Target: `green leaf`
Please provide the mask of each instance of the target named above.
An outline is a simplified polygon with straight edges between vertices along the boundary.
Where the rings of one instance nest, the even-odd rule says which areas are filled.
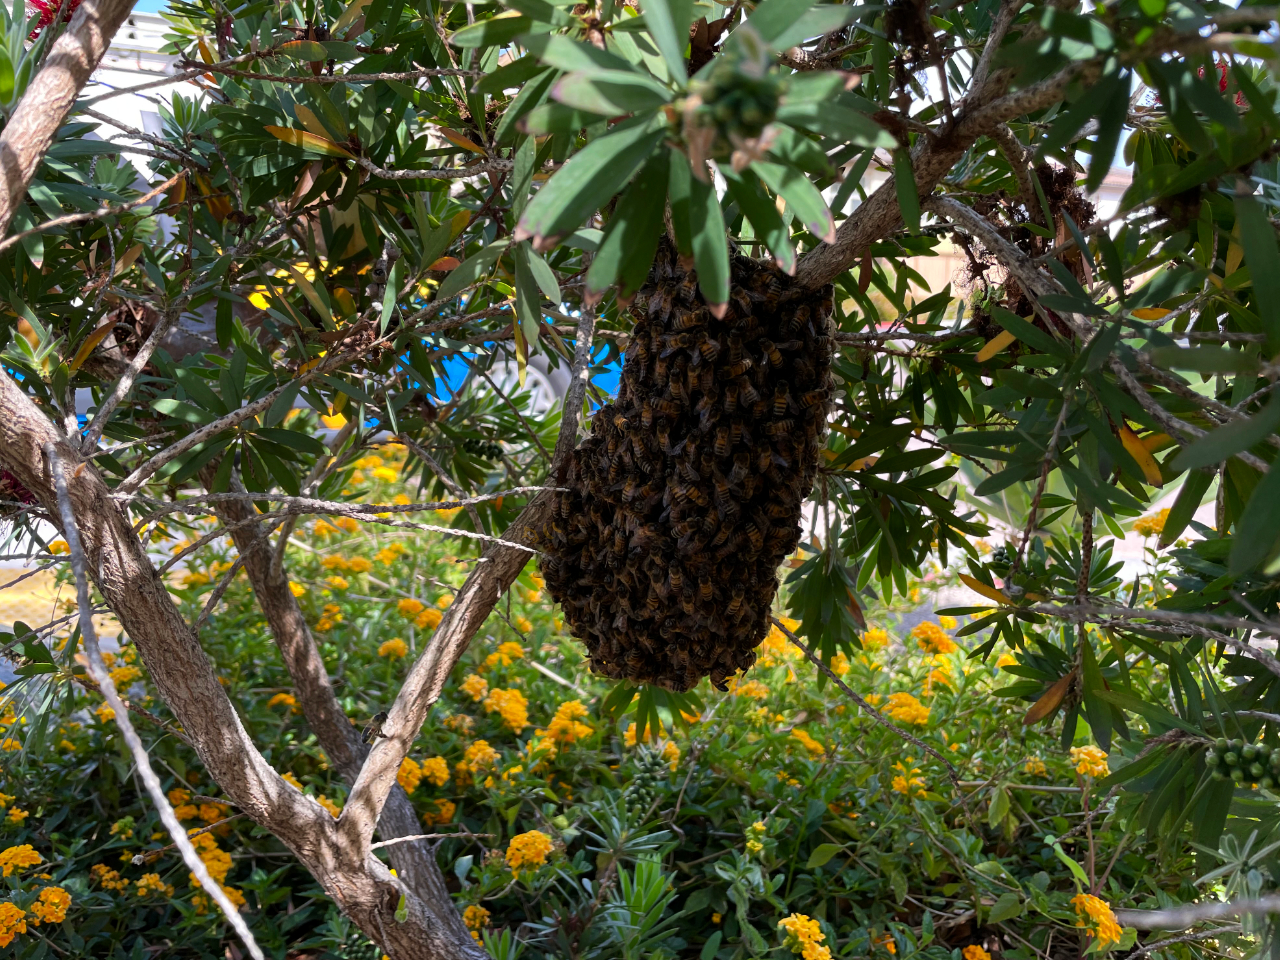
[[[1149,720],[1167,727],[1180,729],[1198,736],[1202,735],[1198,728],[1176,716],[1162,707],[1144,700],[1132,694],[1119,690],[1100,690],[1095,694],[1100,698],[1131,712],[1144,716]]]
[[[1280,536],[1280,465],[1273,463],[1269,471],[1256,486],[1243,512],[1235,526],[1235,534],[1230,555],[1229,570],[1233,573],[1241,573],[1259,568],[1275,554]]]
[[[160,413],[184,422],[194,424],[203,424],[211,422],[217,418],[214,413],[171,398],[162,398],[152,402],[151,406]]]
[[[472,93],[495,96],[507,89],[519,89],[546,69],[534,56],[526,55],[484,76],[473,85]],[[538,35],[539,39],[547,35]]]
[[[670,0],[647,0],[643,8],[645,20],[650,35],[666,63],[670,77],[682,81],[688,76],[683,55],[688,43],[688,28],[690,19],[691,5],[687,3],[674,3]]]
[[[559,103],[544,103],[531,110],[518,124],[518,128],[524,133],[534,136],[561,133],[572,133],[607,119],[604,115],[587,112]]]
[[[903,147],[894,152],[894,178],[896,192],[903,221],[910,233],[920,233],[920,203],[909,152]]]
[[[282,44],[276,49],[279,53],[297,60],[309,62],[323,61],[329,58],[329,54],[325,46],[316,41],[306,40],[294,40]]]
[[[1234,200],[1241,242],[1253,282],[1253,303],[1259,314],[1267,339],[1265,346],[1267,355],[1273,356],[1280,351],[1280,253],[1274,228],[1271,224],[1265,209],[1253,197],[1238,192]]]
[[[493,17],[475,23],[456,31],[450,39],[452,45],[465,49],[507,45],[519,35],[533,31],[535,24],[533,20],[514,11],[505,11]]]
[[[767,43],[772,43],[814,6],[815,0],[765,0],[752,11],[749,19],[751,28]]]
[[[792,276],[795,272],[797,263],[795,247],[791,240],[790,232],[774,204],[764,193],[757,178],[738,174],[729,167],[721,165],[720,169],[726,180],[728,191],[750,223],[756,238],[762,240],[774,257],[779,268]]]
[[[771,42],[775,49],[784,50],[796,45],[805,40],[824,36],[853,22],[858,16],[857,6],[831,4],[811,8],[774,37]],[[753,24],[757,15],[752,13]]]
[[[1151,359],[1160,366],[1206,373],[1255,373],[1259,368],[1259,358],[1251,353],[1220,346],[1205,346],[1184,348],[1175,347],[1158,347],[1150,350]]]
[[[1178,471],[1203,467],[1218,463],[1261,442],[1280,427],[1280,397],[1273,395],[1267,405],[1252,417],[1224,425],[1199,438],[1180,451],[1171,464]]]
[[[810,870],[819,868],[825,865],[834,857],[845,849],[843,845],[832,843],[823,843],[814,848],[807,861],[805,868]]]
[[[526,38],[524,42],[527,49],[543,63],[567,72],[622,72],[643,77],[630,62],[615,54],[588,44],[579,42],[562,35],[543,34]]]
[[[666,135],[665,128],[649,119],[620,124],[610,133],[592,141],[554,174],[530,202],[520,219],[515,235],[516,240],[533,238],[539,248],[572,231],[619,191],[652,153]]]
[[[712,184],[694,178],[691,183],[692,244],[699,288],[713,315],[718,315],[728,300],[730,288],[729,253],[725,226],[718,197]]]
[[[552,98],[569,107],[607,116],[614,116],[656,109],[670,100],[670,94],[664,86],[651,78],[632,72],[598,70],[591,73],[581,72],[568,74],[555,83],[551,91]]]
[[[532,275],[544,297],[554,304],[559,304],[562,298],[559,285],[554,273],[541,255],[534,251],[530,250],[528,263]]]
[[[1023,902],[1018,893],[1011,891],[1005,891],[990,909],[987,919],[987,923],[997,923],[1022,916],[1023,908]]]
[[[395,307],[403,272],[402,260],[397,259],[387,279],[381,311],[379,332],[385,333],[392,313]]]
[[[436,294],[436,302],[444,302],[475,282],[496,263],[508,246],[509,240],[497,240],[464,261],[450,273],[441,284]]]
[[[1071,349],[1067,344],[1057,340],[1048,333],[1040,329],[1027,320],[1016,315],[998,304],[992,303],[990,307],[992,316],[1001,326],[1023,342],[1040,352],[1068,359],[1072,356]]]
[[[634,296],[646,280],[662,229],[663,205],[657,198],[665,196],[669,177],[668,168],[670,151],[661,150],[648,161],[622,195],[612,217],[607,224],[603,240],[585,278],[588,299],[599,298],[614,280],[619,280],[621,294],[624,299]]]
[[[1159,549],[1164,549],[1177,540],[1194,516],[1215,476],[1214,471],[1203,469],[1190,470],[1184,481],[1165,521],[1159,540]]]
[[[898,143],[891,134],[866,115],[837,103],[823,102],[804,102],[794,103],[787,101],[778,109],[777,120],[795,127],[799,127],[843,143],[874,147],[894,148]]]
[[[809,231],[821,240],[830,243],[835,243],[835,226],[832,214],[821,194],[807,176],[792,167],[770,162],[758,161],[751,164],[751,168],[774,193],[782,196]]]

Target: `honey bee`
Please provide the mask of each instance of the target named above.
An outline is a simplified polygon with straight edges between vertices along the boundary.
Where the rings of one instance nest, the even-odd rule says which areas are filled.
[[[800,400],[800,405],[802,409],[806,409],[816,406],[825,402],[827,398],[827,391],[824,389],[817,389],[802,394]]]
[[[689,401],[686,385],[681,378],[674,375],[670,379],[668,385],[668,391],[671,397],[683,405],[687,405]]]
[[[767,503],[764,509],[766,516],[772,519],[784,519],[790,515],[793,509],[790,504],[779,500],[775,500]]]
[[[691,334],[686,332],[664,336],[661,341],[662,345],[662,349],[659,355],[661,359],[667,357],[682,349],[685,349],[692,345],[693,339]]]
[[[725,385],[722,395],[723,401],[723,410],[725,414],[731,415],[737,410],[739,395],[739,387],[733,383]]]
[[[718,373],[721,379],[732,379],[741,377],[752,368],[753,364],[750,358],[743,358],[722,369]]]
[[[730,292],[730,301],[738,312],[739,316],[744,317],[752,315],[754,308],[754,304],[750,295],[745,290],[740,287],[733,287]]]
[[[735,364],[739,362],[743,359],[743,343],[742,339],[738,334],[734,333],[728,337],[728,357],[730,364]]]
[[[683,573],[681,569],[678,565],[672,564],[668,573],[668,588],[674,592],[680,591],[683,586]]]
[[[697,379],[697,386],[699,390],[705,394],[714,392],[715,388],[716,378],[714,369],[709,366],[705,366],[702,370]]]
[[[723,458],[729,456],[730,446],[730,429],[726,427],[722,426],[716,429],[716,437],[713,449],[716,456]]]
[[[762,398],[754,384],[753,385],[747,377],[741,377],[737,380],[740,390],[740,397],[743,404],[749,404],[753,405]]]
[[[677,463],[676,469],[677,475],[688,482],[693,483],[702,479],[691,463],[684,459],[680,459]]]
[[[657,593],[650,593],[647,597],[643,611],[645,616],[651,618],[658,613],[660,606],[660,598]]]
[[[722,350],[722,345],[717,339],[708,338],[700,344],[700,351],[703,358],[710,362],[714,363],[720,355]]]
[[[688,330],[699,325],[700,321],[697,311],[688,311],[677,315],[672,324],[673,329],[680,331]]]
[[[689,498],[700,506],[705,507],[709,505],[710,501],[704,490],[697,486],[690,486],[688,490]]]
[[[652,401],[655,414],[656,413],[664,416],[675,417],[679,415],[681,411],[681,407],[671,399],[662,398]]]
[[[647,312],[650,321],[659,317],[664,323],[673,309],[677,290],[672,287],[668,286],[660,289],[657,296],[650,296]]]
[[[750,453],[745,450],[741,450],[734,454],[734,462],[728,478],[730,484],[737,486],[748,476],[750,469]]]
[[[782,366],[783,362],[783,358],[781,353],[771,340],[765,339],[760,339],[759,345],[765,357],[770,365],[776,369]]]
[[[699,579],[699,598],[703,603],[708,603],[712,601],[714,593],[712,584],[709,580],[703,579]]]
[[[740,584],[734,586],[729,603],[727,606],[727,612],[732,616],[737,618],[742,610],[742,607],[745,594],[745,588]]]

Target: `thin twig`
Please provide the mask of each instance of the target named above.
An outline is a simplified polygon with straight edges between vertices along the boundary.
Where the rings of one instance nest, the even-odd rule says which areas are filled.
[[[157,861],[166,853],[177,846],[173,842],[161,848],[134,855],[131,862],[135,866],[142,866]],[[201,828],[188,832],[187,837],[193,837],[210,832],[223,825],[246,816],[244,813],[237,813]]]
[[[1155,951],[1160,950],[1178,943],[1191,942],[1217,938],[1224,934],[1237,933],[1241,932],[1242,928],[1240,924],[1229,924],[1215,929],[1160,940],[1128,954],[1126,960],[1137,960]]]
[[[63,465],[55,444],[47,443],[44,447],[57,497],[60,516],[76,579],[81,633],[90,675],[100,688],[128,747],[132,753],[138,774],[186,863],[204,892],[215,901],[254,959],[265,960],[264,955],[237,908],[210,874],[207,865],[201,860],[174,812],[152,767],[149,756],[131,721],[103,659],[92,619],[92,604],[86,572],[87,562],[80,540]]]
[[[161,315],[148,339],[144,342],[114,386],[110,394],[103,400],[80,440],[80,449],[88,451],[94,449],[117,406],[122,402],[149,361],[150,357],[178,318],[180,310],[171,304]]]
[[[1140,929],[1181,930],[1203,921],[1249,916],[1263,916],[1280,912],[1280,893],[1255,899],[1220,902],[1193,903],[1184,906],[1160,910],[1119,909],[1115,911],[1118,921],[1124,926],[1131,926]]]
[[[370,845],[370,850],[382,848],[405,842],[433,839],[458,838],[465,839],[491,839],[496,835],[473,833],[469,831],[447,833],[434,833],[397,837],[387,840],[374,843]]]

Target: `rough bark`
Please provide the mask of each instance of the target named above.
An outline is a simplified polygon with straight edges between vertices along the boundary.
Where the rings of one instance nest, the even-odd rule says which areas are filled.
[[[24,202],[27,190],[57,130],[65,120],[78,94],[108,48],[116,32],[132,10],[134,0],[85,0],[75,12],[66,30],[55,42],[49,54],[0,134],[0,235],[6,233],[18,206]]]
[[[323,660],[300,607],[290,588],[284,566],[274,563],[274,549],[261,525],[233,527],[232,536],[259,606],[265,616],[291,678],[304,717],[336,769],[349,784],[356,780],[368,750],[338,701]],[[426,840],[396,844],[387,849],[399,878],[422,900],[423,906],[457,942],[456,955],[482,958],[486,955],[471,938],[449,894],[430,844]],[[384,840],[423,832],[408,796],[397,784],[390,792],[379,823],[379,832]],[[249,519],[253,510],[246,501],[229,501],[218,506],[218,513],[229,526]]]
[[[69,468],[68,487],[89,569],[100,592],[134,643],[160,694],[185,731],[207,771],[237,807],[287,845],[346,914],[396,960],[475,960],[474,943],[460,944],[450,928],[368,851],[368,844],[353,847],[337,822],[312,799],[287,784],[262,756],[246,730],[190,626],[183,619],[129,521],[91,462],[86,462],[18,384],[8,375],[0,377],[0,460],[34,496],[50,517],[58,517],[57,498],[42,448],[51,442]],[[395,911],[404,893],[408,917],[397,923]]]

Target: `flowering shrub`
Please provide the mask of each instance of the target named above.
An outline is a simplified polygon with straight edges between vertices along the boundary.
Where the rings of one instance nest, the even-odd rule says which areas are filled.
[[[702,688],[703,703],[666,707],[641,739],[634,704],[605,712],[610,685],[590,675],[535,573],[525,572],[511,590],[511,611],[491,618],[455,670],[397,776],[426,832],[452,834],[436,850],[468,929],[478,940],[508,932],[524,943],[524,960],[557,960],[560,937],[579,936],[604,944],[618,927],[623,874],[633,883],[644,857],[660,855],[670,928],[651,954],[667,958],[764,956],[771,948],[813,960],[835,956],[991,960],[993,937],[1001,960],[1039,960],[990,910],[1016,879],[1029,904],[1012,931],[1040,951],[1068,936],[1097,951],[1126,942],[1106,904],[1140,905],[1151,896],[1134,882],[1151,850],[1101,816],[1093,822],[1094,863],[1105,865],[1120,850],[1108,880],[1082,900],[1073,874],[1026,824],[1079,823],[1082,794],[1108,772],[1108,755],[1081,734],[1063,751],[1059,731],[1022,726],[1025,705],[993,695],[1019,661],[1002,645],[983,658],[965,659],[977,641],[953,636],[968,622],[935,615],[908,632],[895,625],[906,608],[866,603],[862,645],[831,656],[832,672],[955,767],[960,779],[990,784],[969,799],[974,819],[953,803],[943,762],[876,724],[832,684],[819,685],[803,654],[775,627],[760,644],[758,665],[722,693]],[[101,698],[76,685],[53,716],[46,740],[68,746],[0,772],[0,870],[11,887],[0,900],[0,943],[33,959],[42,936],[71,953],[68,930],[83,938],[85,956],[131,955],[161,944],[177,960],[225,954],[226,923],[178,857],[158,817],[119,761],[118,733]],[[353,722],[361,726],[391,702],[396,682],[453,601],[464,572],[455,541],[335,518],[300,525],[286,560],[296,596]],[[139,722],[176,813],[190,832],[199,855],[269,953],[366,960],[382,956],[360,938],[281,849],[225,804],[189,748],[151,723]],[[236,577],[201,637],[244,717],[285,779],[337,818],[349,791],[313,738],[243,577]],[[190,560],[194,579],[177,593],[195,617],[233,558],[216,543]],[[137,705],[168,721],[145,668],[127,641],[109,663]],[[32,728],[23,700],[6,699],[0,729],[16,758]],[[982,917],[936,930],[930,944],[921,944],[922,908],[963,915],[977,891]],[[565,890],[597,889],[602,902],[565,904]],[[204,519],[173,535],[193,540],[213,527]],[[966,864],[1000,864],[959,874],[945,849]],[[1084,863],[1086,837],[1063,851]],[[94,764],[91,798],[83,788],[85,764]],[[416,570],[430,569],[438,582],[425,589]],[[600,947],[599,956],[624,956],[622,948]]]

